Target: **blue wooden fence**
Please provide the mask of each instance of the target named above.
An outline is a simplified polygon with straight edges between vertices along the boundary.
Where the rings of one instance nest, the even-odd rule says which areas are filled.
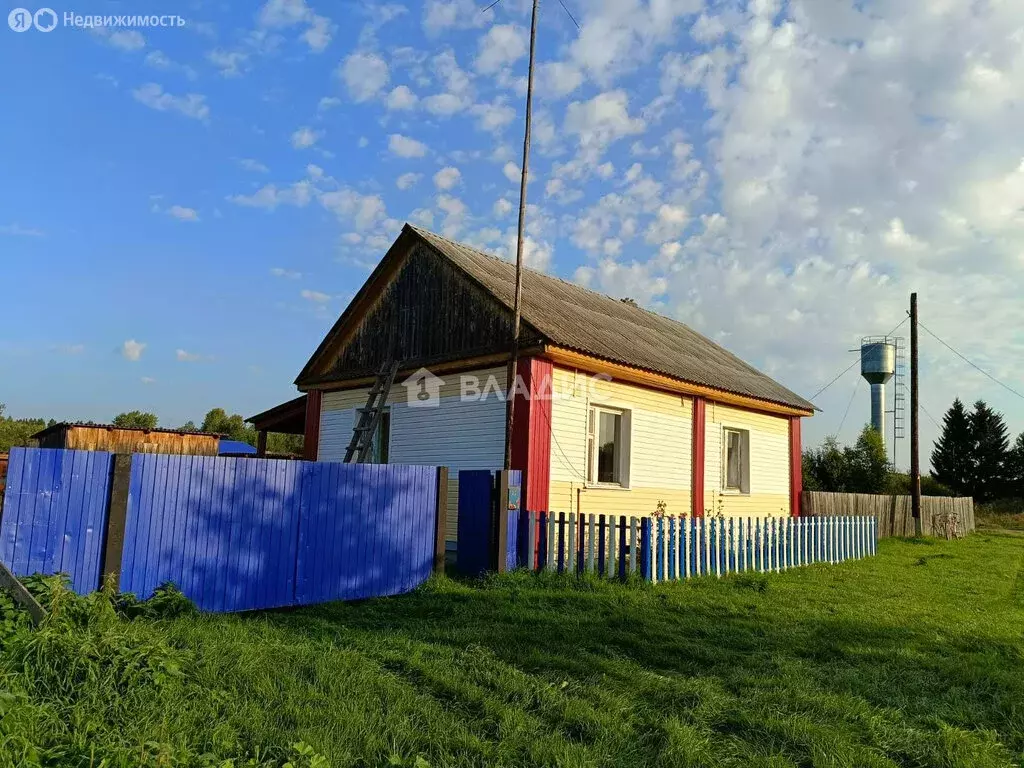
[[[459,571],[465,574],[477,575],[497,568],[499,558],[504,558],[504,570],[511,570],[517,567],[519,520],[522,499],[521,486],[522,472],[517,470],[464,470],[459,472],[459,510],[457,530]],[[501,502],[500,488],[503,473],[507,481],[509,494],[505,509],[498,509]],[[498,551],[501,526],[507,533],[504,553]],[[500,523],[498,515],[505,515],[505,520]]]
[[[204,611],[237,611],[390,595],[410,590],[427,579],[433,570],[438,526],[438,471],[436,467],[364,465],[135,453],[131,462],[120,564],[120,589],[146,598],[163,582],[173,582]],[[39,573],[68,573],[77,592],[85,594],[99,587],[110,512],[113,457],[108,453],[47,449],[13,449],[0,529],[0,557],[19,577]]]
[[[876,554],[877,524],[875,517],[680,517],[644,518],[609,515],[521,512],[519,523],[519,565],[529,569],[576,573],[595,573],[601,576],[623,578],[632,572],[651,582],[746,571],[771,572],[820,562],[835,563]]]
[[[13,448],[10,453],[3,513],[0,523],[0,558],[18,577],[40,573],[69,573],[76,593],[84,594],[95,590],[99,582],[106,525],[112,462],[112,454],[104,452]]]
[[[120,589],[146,597],[160,584],[171,580],[204,611],[239,611],[397,594],[413,588],[428,578],[433,566],[437,494],[437,471],[435,467],[322,463],[169,455],[135,455],[133,459]]]

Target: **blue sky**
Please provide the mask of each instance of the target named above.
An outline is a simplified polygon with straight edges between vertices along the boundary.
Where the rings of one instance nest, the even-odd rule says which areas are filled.
[[[506,0],[486,15],[470,0],[427,0],[423,3],[268,1],[175,7],[185,27],[0,31],[5,117],[0,124],[0,268],[6,276],[0,337],[0,398],[13,414],[105,421],[122,409],[154,410],[164,425],[177,425],[218,405],[247,415],[290,397],[296,372],[407,219],[507,257],[513,252],[529,10],[524,0]],[[951,0],[939,9],[892,3],[661,0],[566,2],[582,29],[555,3],[542,4],[527,257],[535,267],[647,305],[689,323],[807,396],[847,365],[860,335],[884,333],[902,319],[910,290],[919,290],[928,327],[1008,384],[1023,389],[1024,153],[1014,106],[1024,84],[1024,58],[1012,30],[1024,30],[1024,10]],[[985,398],[1006,414],[1013,432],[1024,429],[1023,402],[924,338],[922,402],[937,419],[953,397]],[[855,370],[817,400],[825,412],[807,424],[808,443],[838,429],[849,440],[867,417],[867,387],[854,391]],[[168,13],[156,4],[95,3],[53,10],[81,14]],[[924,420],[925,446],[935,429]]]

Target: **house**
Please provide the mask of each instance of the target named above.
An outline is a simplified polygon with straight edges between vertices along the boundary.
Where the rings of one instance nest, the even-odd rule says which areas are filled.
[[[221,435],[169,429],[150,429],[119,427],[115,425],[61,422],[50,426],[32,435],[31,439],[41,448],[55,448],[114,452],[119,453],[147,453],[184,454],[218,456]]]
[[[801,418],[813,415],[814,405],[681,323],[539,272],[524,270],[522,324],[512,448],[512,467],[526,470],[524,505],[531,510],[649,515],[661,506],[667,514],[798,515],[801,486]],[[301,371],[295,383],[305,397],[270,410],[263,427],[285,424],[296,430],[302,405],[307,459],[341,461],[352,434],[357,408],[363,407],[378,372],[390,358],[400,361],[400,370],[375,436],[374,459],[381,462],[446,465],[451,469],[448,540],[455,542],[458,470],[503,466],[507,378],[513,317],[514,265],[505,261],[408,224]]]

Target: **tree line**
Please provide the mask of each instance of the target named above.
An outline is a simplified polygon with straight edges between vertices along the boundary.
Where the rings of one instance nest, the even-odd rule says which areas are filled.
[[[1009,433],[1002,415],[979,399],[970,412],[957,398],[943,417],[942,431],[932,450],[930,475],[921,475],[922,494],[936,496],[970,496],[980,503],[1004,499],[1024,498],[1024,432],[1011,445]],[[908,494],[910,490],[909,474],[892,471],[887,459],[882,437],[869,426],[865,427],[854,445],[842,447],[834,436],[827,437],[820,447],[805,450],[802,459],[804,485],[807,490],[854,493],[881,493]]]
[[[207,412],[199,427],[191,420],[174,429],[224,435],[230,439],[243,442],[255,447],[257,442],[257,430],[246,423],[240,414],[228,414],[224,408],[214,408]],[[6,406],[0,402],[0,453],[8,452],[11,447],[28,446],[32,434],[57,423],[54,419],[30,418],[16,419],[5,415]],[[157,415],[149,412],[135,410],[116,414],[111,423],[115,426],[130,428],[155,429],[160,426]],[[303,436],[274,433],[268,433],[267,452],[274,454],[301,455]]]

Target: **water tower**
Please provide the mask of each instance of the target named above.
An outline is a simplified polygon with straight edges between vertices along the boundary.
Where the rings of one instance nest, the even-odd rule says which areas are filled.
[[[885,386],[897,372],[897,342],[892,338],[865,337],[861,343],[861,372],[864,379],[870,384],[871,396],[871,425],[885,440]]]

